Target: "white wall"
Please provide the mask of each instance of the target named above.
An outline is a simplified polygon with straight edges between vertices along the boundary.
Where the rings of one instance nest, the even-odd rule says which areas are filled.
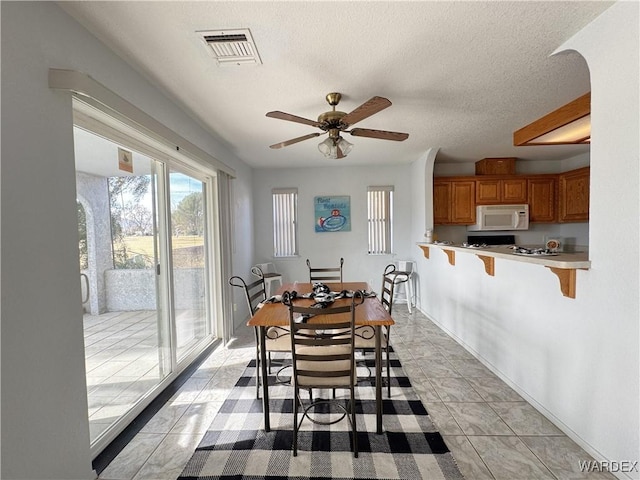
[[[337,169],[322,168],[302,169],[263,169],[254,171],[254,183],[255,263],[273,262],[279,271],[283,273],[285,281],[308,281],[307,257],[313,265],[324,266],[338,265],[340,257],[344,258],[343,277],[345,281],[369,281],[375,291],[379,290],[385,265],[397,260],[414,259],[417,253],[413,247],[413,239],[411,235],[411,200],[410,165],[405,165],[365,168],[348,167]],[[394,185],[394,222],[393,243],[394,255],[380,255],[372,256],[367,254],[367,186],[374,185]],[[280,187],[296,187],[298,191],[298,211],[299,258],[273,259],[273,230],[271,190]],[[314,197],[322,195],[351,195],[351,232],[318,233],[314,232]]]
[[[48,89],[48,68],[74,69],[86,73],[207,152],[236,169],[236,232],[235,259],[252,257],[251,233],[244,218],[251,218],[251,170],[227,151],[224,145],[207,132],[52,2],[1,2],[2,72],[2,277],[1,414],[2,479],[92,479],[85,382],[83,332],[79,276],[74,157],[71,100],[69,94]]]
[[[589,244],[592,269],[577,272],[577,297],[572,299],[561,296],[557,277],[544,267],[496,259],[494,277],[486,275],[482,263],[472,254],[456,254],[456,266],[450,266],[443,252],[432,249],[429,259],[419,260],[421,308],[433,319],[454,335],[494,371],[509,383],[598,459],[618,462],[639,460],[639,275],[638,252],[639,224],[638,63],[638,2],[621,2],[616,4],[575,36],[563,48],[575,49],[585,57],[591,72],[592,96],[591,195]],[[637,470],[630,477],[638,478]]]

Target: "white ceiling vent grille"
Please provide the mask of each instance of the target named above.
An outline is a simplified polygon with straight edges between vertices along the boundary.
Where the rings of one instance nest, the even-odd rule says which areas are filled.
[[[254,42],[248,29],[236,30],[202,31],[197,32],[202,39],[207,50],[217,61],[219,65],[262,64]]]

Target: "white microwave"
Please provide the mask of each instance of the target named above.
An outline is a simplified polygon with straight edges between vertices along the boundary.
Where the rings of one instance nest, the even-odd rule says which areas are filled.
[[[467,227],[468,231],[485,231],[508,230],[527,230],[529,227],[529,207],[526,203],[519,205],[480,205],[476,207],[476,223]]]

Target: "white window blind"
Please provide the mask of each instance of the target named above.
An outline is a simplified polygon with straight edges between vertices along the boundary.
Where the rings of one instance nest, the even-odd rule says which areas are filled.
[[[297,222],[297,189],[293,188],[272,189],[273,207],[274,239],[274,257],[283,257],[294,256],[298,255],[297,234],[296,228]]]
[[[368,253],[372,255],[381,254],[390,254],[392,251],[392,224],[393,186],[370,186],[367,193],[368,205]]]

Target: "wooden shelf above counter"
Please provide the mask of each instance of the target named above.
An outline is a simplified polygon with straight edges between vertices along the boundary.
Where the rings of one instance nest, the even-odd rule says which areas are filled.
[[[586,270],[590,269],[591,263],[588,259],[588,252],[562,253],[556,256],[535,256],[515,255],[509,247],[503,246],[498,246],[483,248],[470,248],[457,245],[418,243],[423,252],[425,258],[429,258],[431,248],[442,250],[446,254],[450,264],[455,266],[455,257],[457,252],[468,254],[474,254],[483,262],[486,273],[491,276],[495,276],[495,258],[500,258],[512,261],[541,265],[547,267],[558,277],[563,295],[570,298],[575,298],[576,292],[576,269]]]

